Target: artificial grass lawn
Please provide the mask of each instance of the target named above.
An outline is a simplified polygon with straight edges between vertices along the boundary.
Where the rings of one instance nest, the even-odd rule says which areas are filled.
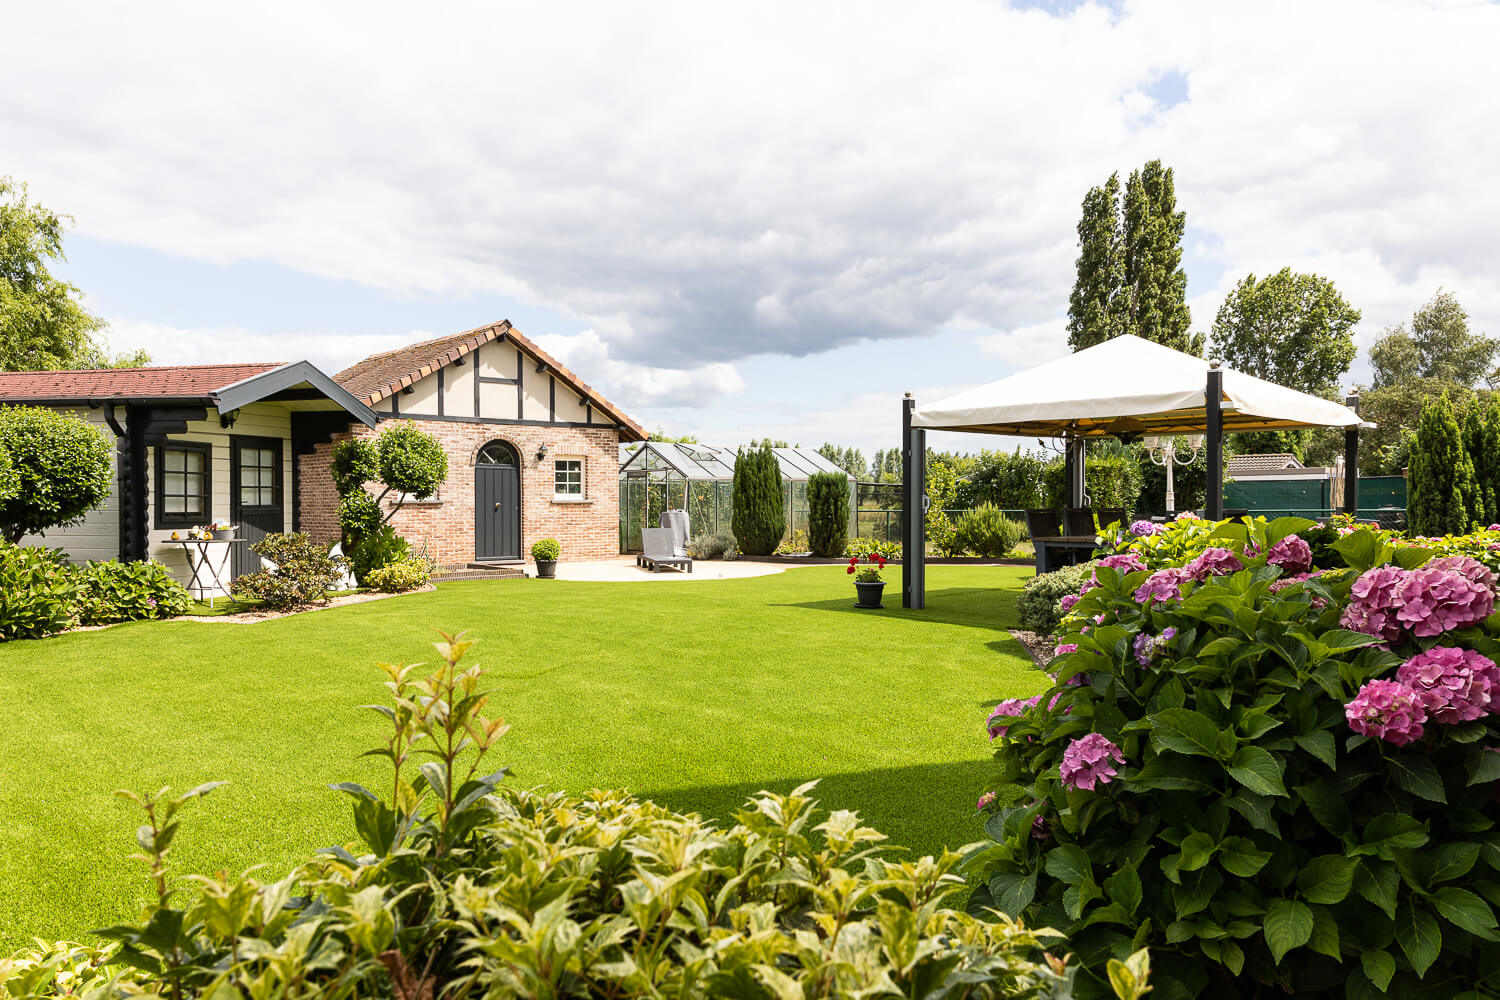
[[[378,660],[431,662],[434,629],[467,630],[479,641],[470,658],[487,667],[492,709],[513,724],[492,755],[520,784],[570,789],[621,786],[679,809],[727,820],[749,793],[817,778],[824,807],[853,808],[897,842],[924,854],[982,838],[973,803],[986,779],[989,752],[981,723],[994,701],[1044,690],[1047,681],[1003,628],[1015,625],[1015,596],[1029,570],[1011,567],[931,566],[925,611],[901,610],[898,573],[881,611],[854,611],[853,589],[841,567],[812,567],[744,580],[656,583],[578,583],[530,580],[454,582],[430,592],[257,623],[146,622],[0,646],[0,832],[0,953],[36,936],[74,938],[128,916],[148,897],[143,866],[124,857],[135,849],[136,807],[112,796],[114,789],[186,788],[211,779],[230,783],[184,811],[172,858],[179,874],[266,865],[265,876],[278,877],[318,847],[355,839],[346,798],[325,788],[331,781],[358,780],[384,790],[389,772],[357,755],[380,741],[384,719],[358,705],[386,700]]]

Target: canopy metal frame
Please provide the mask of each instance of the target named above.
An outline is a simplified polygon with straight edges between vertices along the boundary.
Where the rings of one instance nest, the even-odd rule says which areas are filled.
[[[1208,468],[1205,515],[1210,521],[1223,519],[1224,434],[1265,429],[1293,429],[1331,425],[1263,417],[1238,411],[1224,393],[1224,371],[1216,360],[1209,362],[1202,407],[1128,416],[1129,431],[1121,433],[1123,416],[1024,421],[1009,423],[946,425],[929,429],[1014,436],[1062,438],[1066,442],[1065,506],[1084,507],[1086,441],[1114,437],[1131,440],[1144,435],[1204,434]],[[902,601],[904,608],[919,609],[926,607],[925,568],[925,529],[926,427],[913,424],[917,401],[908,392],[902,400],[903,454],[902,496],[906,515],[903,522]],[[1358,446],[1360,426],[1345,426],[1345,484],[1342,510],[1351,515],[1358,510]],[[1350,395],[1346,402],[1350,409],[1357,409],[1358,397]],[[923,516],[910,516],[918,510]]]

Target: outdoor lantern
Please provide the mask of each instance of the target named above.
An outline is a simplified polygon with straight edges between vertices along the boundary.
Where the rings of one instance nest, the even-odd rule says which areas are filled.
[[[549,446],[545,443],[541,443],[536,454],[537,461],[543,460],[550,451]]]

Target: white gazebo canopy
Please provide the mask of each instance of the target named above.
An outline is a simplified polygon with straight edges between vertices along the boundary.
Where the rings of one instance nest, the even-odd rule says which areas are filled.
[[[1211,362],[1132,335],[1123,335],[1017,374],[917,408],[911,415],[911,427],[1035,437],[1097,438],[1121,435],[1202,433],[1208,427],[1204,393]],[[1223,432],[1326,426],[1351,428],[1368,427],[1352,409],[1340,404],[1223,367],[1221,411]]]

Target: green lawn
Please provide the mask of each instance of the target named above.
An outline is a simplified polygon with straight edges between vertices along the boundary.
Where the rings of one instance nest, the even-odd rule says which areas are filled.
[[[982,837],[972,806],[986,776],[985,708],[1001,698],[1040,692],[1046,681],[1003,628],[1014,625],[1016,590],[1029,571],[1017,567],[929,567],[929,608],[917,613],[899,609],[899,570],[883,611],[854,611],[852,589],[842,567],[814,567],[748,580],[623,584],[523,580],[451,583],[431,592],[249,625],[187,622],[146,623],[0,646],[0,931],[0,951],[34,936],[75,936],[129,914],[147,892],[140,864],[128,861],[137,817],[112,791],[225,780],[230,784],[188,810],[173,853],[179,872],[241,869],[263,861],[277,875],[317,847],[353,839],[345,797],[325,789],[329,781],[385,781],[376,763],[356,756],[376,743],[383,720],[358,705],[384,700],[376,661],[429,661],[434,629],[468,629],[479,642],[472,656],[488,668],[494,709],[513,725],[494,753],[520,784],[571,789],[618,785],[678,808],[725,818],[752,792],[820,778],[824,805],[857,809],[896,841],[925,853]]]

